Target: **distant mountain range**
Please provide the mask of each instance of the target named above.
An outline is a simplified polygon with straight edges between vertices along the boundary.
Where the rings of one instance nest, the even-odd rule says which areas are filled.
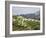
[[[18,16],[22,16],[28,19],[28,18],[40,20],[40,11],[35,12],[37,13],[30,14],[26,14],[16,15]]]

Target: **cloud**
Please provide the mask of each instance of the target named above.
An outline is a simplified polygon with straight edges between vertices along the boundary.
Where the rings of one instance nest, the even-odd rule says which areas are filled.
[[[34,13],[40,10],[40,8],[36,7],[17,7],[13,6],[12,9],[12,14],[15,15],[25,14],[29,14]]]

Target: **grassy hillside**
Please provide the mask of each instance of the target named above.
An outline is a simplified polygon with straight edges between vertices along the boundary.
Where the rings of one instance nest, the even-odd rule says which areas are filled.
[[[13,31],[17,31],[28,30],[40,30],[40,22],[33,20],[35,21],[29,20],[24,20],[22,19],[27,19],[21,16],[13,16],[13,20],[11,21],[13,21],[12,26],[13,24]]]

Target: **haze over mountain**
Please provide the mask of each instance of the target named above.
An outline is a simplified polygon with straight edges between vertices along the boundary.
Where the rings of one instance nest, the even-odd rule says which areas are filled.
[[[22,16],[26,18],[36,19],[40,19],[40,11],[35,12],[37,13],[30,14],[26,14],[16,15],[18,16]]]
[[[13,16],[17,15],[18,16],[22,16],[26,18],[37,19],[39,20],[40,18],[40,9],[39,8],[35,8],[29,7],[31,8],[27,7],[29,8],[25,7],[13,7],[12,12],[13,12]]]

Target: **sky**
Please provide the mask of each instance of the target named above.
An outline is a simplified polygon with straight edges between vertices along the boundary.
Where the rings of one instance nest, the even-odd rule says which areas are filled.
[[[40,8],[36,7],[38,8],[34,7],[17,7],[13,6],[12,9],[12,15],[16,15],[25,14],[31,14],[36,12],[40,10]]]

